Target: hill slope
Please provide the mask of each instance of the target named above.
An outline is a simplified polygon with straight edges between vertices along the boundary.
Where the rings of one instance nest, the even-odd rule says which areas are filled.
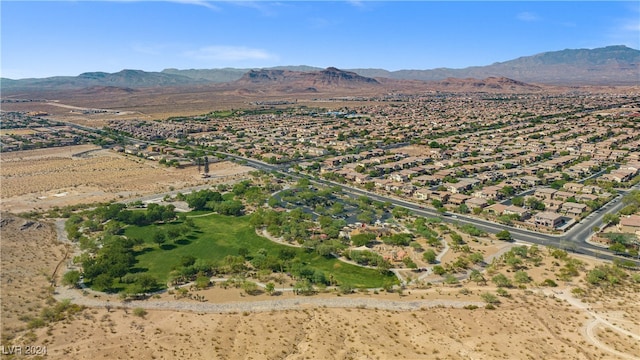
[[[441,80],[447,78],[467,78],[506,77],[525,82],[530,82],[550,84],[573,85],[587,84],[600,85],[628,84],[633,85],[640,83],[640,51],[623,46],[610,46],[605,48],[589,49],[566,50],[551,52],[547,52],[531,56],[522,57],[512,60],[479,67],[472,67],[461,69],[403,70],[392,72],[387,76],[396,79],[431,80]],[[367,71],[357,71],[364,76]]]
[[[161,72],[147,72],[139,70],[125,70],[115,73],[93,72],[81,74],[75,77],[54,77],[39,79],[24,79],[18,80],[0,79],[1,91],[37,91],[63,89],[80,89],[98,86],[110,86],[128,88],[139,88],[177,86],[188,86],[217,83],[229,83],[237,81],[246,85],[255,85],[257,79],[275,81],[297,82],[296,88],[305,83],[307,88],[324,87],[340,87],[375,86],[379,79],[439,81],[451,78],[509,78],[522,82],[561,85],[640,85],[640,51],[624,46],[619,45],[593,49],[569,49],[560,51],[546,52],[486,66],[478,66],[461,69],[442,68],[427,70],[401,70],[392,72],[382,69],[363,69],[339,70],[334,68],[322,69],[306,66],[285,66],[258,70],[226,68],[222,69],[192,69],[188,70],[166,69]]]

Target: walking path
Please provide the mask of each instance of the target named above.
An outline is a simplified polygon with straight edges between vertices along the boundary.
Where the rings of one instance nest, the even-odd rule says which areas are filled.
[[[635,360],[640,359],[640,356],[635,356],[621,352],[600,341],[595,334],[594,331],[597,326],[602,325],[607,327],[627,337],[632,338],[636,341],[640,342],[640,334],[631,332],[614,324],[613,324],[595,312],[591,310],[590,306],[577,299],[566,291],[557,291],[546,289],[544,291],[545,295],[564,300],[572,306],[585,312],[592,318],[585,326],[582,331],[585,338],[593,345],[620,358]]]
[[[302,309],[310,307],[349,308],[365,308],[398,311],[406,311],[419,310],[424,308],[443,307],[461,308],[466,306],[473,305],[480,307],[484,306],[484,302],[445,300],[427,300],[399,301],[380,299],[345,296],[328,298],[299,296],[299,298],[221,303],[188,302],[180,301],[159,301],[149,300],[125,302],[100,300],[82,295],[80,290],[63,287],[58,287],[54,296],[57,300],[69,299],[72,303],[89,307],[112,307],[139,308],[159,310],[187,311],[201,313],[259,312]]]

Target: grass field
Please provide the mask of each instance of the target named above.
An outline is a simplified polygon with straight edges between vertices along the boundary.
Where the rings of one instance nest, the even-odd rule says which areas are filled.
[[[256,234],[255,230],[249,224],[250,216],[234,217],[213,214],[208,216],[192,218],[197,230],[175,241],[169,241],[161,246],[152,242],[152,235],[157,228],[167,229],[171,226],[180,226],[175,224],[157,225],[142,227],[130,227],[126,229],[126,235],[130,237],[136,237],[144,239],[145,247],[136,257],[138,262],[136,266],[140,271],[144,271],[160,280],[164,283],[168,280],[170,271],[179,264],[182,257],[190,255],[196,258],[217,261],[221,260],[228,255],[238,255],[239,249],[246,248],[250,254],[256,254],[259,249],[266,249],[268,254],[277,255],[282,248],[289,248],[284,245],[278,244]],[[308,252],[300,248],[294,248],[297,256],[306,266],[323,271],[328,277],[331,273],[339,283],[345,283],[355,287],[373,288],[382,287],[385,283],[398,282],[393,275],[383,276],[377,270],[365,268],[344,263],[336,259],[329,259],[312,252]]]

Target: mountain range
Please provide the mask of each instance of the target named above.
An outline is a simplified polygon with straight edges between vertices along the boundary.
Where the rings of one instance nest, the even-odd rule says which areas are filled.
[[[592,49],[571,49],[548,52],[484,66],[477,66],[460,69],[441,68],[428,70],[409,70],[389,71],[382,69],[348,69],[340,70],[332,67],[324,69],[307,66],[290,66],[259,69],[238,69],[234,68],[212,69],[191,69],[187,70],[167,69],[160,72],[148,72],[140,70],[124,70],[115,73],[95,72],[84,73],[77,76],[63,76],[35,79],[24,79],[16,80],[0,78],[0,86],[3,93],[14,93],[19,91],[70,90],[97,87],[117,87],[130,89],[160,87],[192,86],[230,83],[239,88],[267,85],[280,86],[284,91],[288,88],[297,91],[313,92],[318,88],[341,88],[377,86],[381,83],[406,80],[436,82],[441,86],[460,86],[460,79],[466,79],[463,85],[473,87],[474,79],[485,79],[482,86],[493,87],[500,86],[534,86],[525,83],[556,85],[640,85],[640,51],[621,45]]]

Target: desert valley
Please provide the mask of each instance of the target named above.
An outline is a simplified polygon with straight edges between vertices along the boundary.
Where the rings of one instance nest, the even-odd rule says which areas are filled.
[[[551,52],[484,67],[414,71],[293,67],[255,69],[165,70],[157,73],[137,70],[40,79],[2,80],[0,139],[1,358],[115,359],[639,359],[640,343],[640,51],[620,45],[596,49]]]

